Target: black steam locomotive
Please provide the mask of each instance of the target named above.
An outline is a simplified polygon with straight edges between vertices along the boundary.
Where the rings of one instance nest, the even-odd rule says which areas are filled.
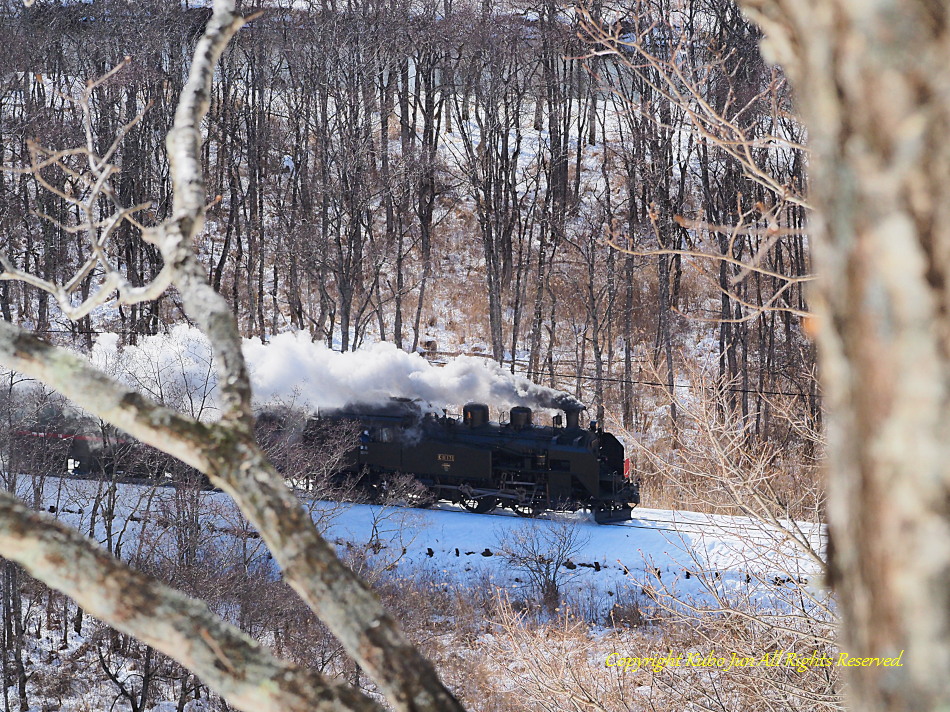
[[[412,474],[426,489],[418,504],[428,504],[440,499],[456,502],[473,512],[486,513],[503,506],[527,517],[545,510],[573,511],[590,507],[599,523],[630,519],[632,508],[640,501],[638,484],[624,474],[624,448],[615,436],[595,426],[585,429],[579,426],[580,410],[565,410],[566,423],[557,414],[551,426],[534,425],[530,407],[512,407],[508,424],[490,423],[488,405],[473,403],[464,406],[462,418],[425,413],[412,401],[395,401],[383,408],[353,406],[320,414],[319,420],[348,420],[359,424],[360,443],[349,455],[346,469],[368,488],[385,486],[386,479],[397,473]]]

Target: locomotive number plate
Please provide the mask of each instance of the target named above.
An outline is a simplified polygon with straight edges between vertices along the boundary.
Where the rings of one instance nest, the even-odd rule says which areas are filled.
[[[455,454],[440,454],[436,455],[439,462],[455,462]]]

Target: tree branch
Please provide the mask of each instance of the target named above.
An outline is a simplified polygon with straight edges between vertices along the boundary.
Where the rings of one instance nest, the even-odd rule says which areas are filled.
[[[273,657],[266,649],[236,628],[210,613],[205,605],[134,570],[95,546],[91,541],[47,515],[30,510],[9,493],[0,490],[0,545],[5,557],[22,565],[29,573],[71,597],[89,613],[178,661],[201,677],[204,682],[239,709],[249,712],[336,712],[343,709],[358,712],[381,712],[381,706],[361,693]]]

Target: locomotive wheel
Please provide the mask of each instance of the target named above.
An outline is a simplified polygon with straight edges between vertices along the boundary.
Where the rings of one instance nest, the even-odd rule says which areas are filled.
[[[523,517],[536,517],[542,510],[533,503],[516,503],[511,505],[511,509],[515,512],[516,515]]]
[[[480,514],[484,514],[493,511],[497,506],[498,502],[497,498],[489,496],[477,497],[469,497],[463,496],[460,501],[461,506],[468,511]]]

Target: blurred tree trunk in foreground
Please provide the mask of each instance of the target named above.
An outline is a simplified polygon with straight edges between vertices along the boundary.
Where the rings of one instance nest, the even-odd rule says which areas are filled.
[[[947,3],[918,0],[742,0],[745,8],[766,33],[763,50],[791,76],[803,116],[809,128],[811,197],[816,209],[811,226],[818,283],[814,296],[818,340],[828,412],[830,520],[834,549],[831,571],[842,609],[842,652],[859,657],[891,657],[905,650],[902,667],[860,667],[849,670],[850,706],[856,710],[946,710],[950,702],[950,404],[950,297],[947,283],[950,270],[950,103],[947,99],[950,65]]]

